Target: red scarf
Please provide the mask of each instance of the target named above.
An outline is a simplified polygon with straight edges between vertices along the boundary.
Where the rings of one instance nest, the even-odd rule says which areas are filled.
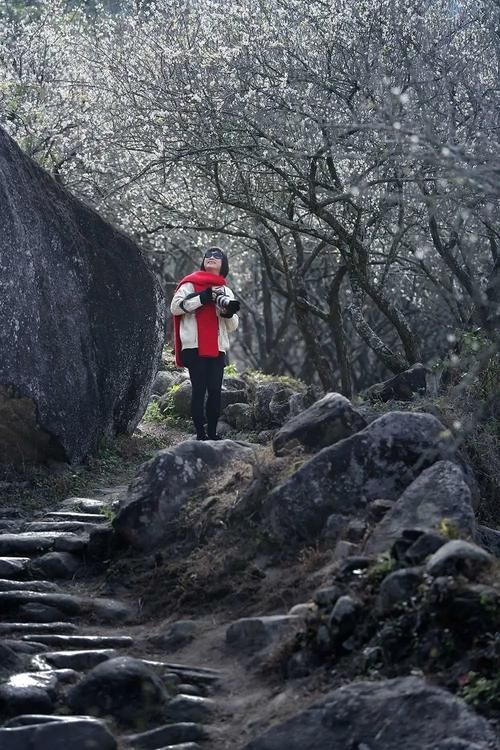
[[[214,304],[205,304],[195,311],[198,330],[198,356],[215,358],[219,356],[218,334],[218,320]],[[197,271],[183,278],[177,286],[175,292],[185,283],[191,283],[198,294],[211,286],[224,286],[225,278],[221,275],[211,273],[204,271]],[[181,315],[174,315],[174,343],[176,363],[179,367],[183,367],[182,356],[182,345],[180,335],[180,329]]]

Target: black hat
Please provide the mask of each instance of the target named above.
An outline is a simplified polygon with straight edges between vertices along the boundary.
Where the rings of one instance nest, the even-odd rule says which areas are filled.
[[[221,254],[222,258],[222,262],[220,272],[221,276],[227,277],[229,272],[229,266],[227,257],[223,250],[219,247],[215,246],[207,249],[203,257],[202,263],[200,267],[201,270],[205,270],[204,265],[205,258],[211,253],[215,251]]]

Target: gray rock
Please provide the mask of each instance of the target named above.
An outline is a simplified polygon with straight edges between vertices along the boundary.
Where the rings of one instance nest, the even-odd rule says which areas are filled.
[[[89,748],[95,748],[99,750],[116,750],[117,746],[115,739],[101,722],[85,717],[66,718],[55,720],[53,716],[51,721],[24,726],[4,728],[0,728],[0,747],[5,750],[66,750],[69,746],[73,750],[89,750]]]
[[[20,669],[23,667],[24,661],[22,657],[10,648],[1,640],[0,643],[0,674],[12,672]]]
[[[71,552],[84,550],[87,541],[85,538],[69,533],[53,531],[45,532],[25,532],[13,534],[8,533],[0,535],[0,556],[6,556],[10,555],[17,556],[29,556],[47,552],[53,549],[58,550]]]
[[[496,529],[493,529],[483,525],[478,525],[476,532],[476,541],[488,550],[492,554],[496,557],[500,557],[500,531]]]
[[[187,681],[199,685],[212,685],[221,679],[221,672],[208,668],[188,666],[176,663],[161,661],[143,659],[142,662],[146,665],[161,671],[169,680],[172,674],[178,675],[183,681]]]
[[[142,727],[151,723],[163,720],[170,697],[162,681],[149,666],[140,660],[129,657],[119,657],[100,664],[89,672],[78,684],[71,688],[68,694],[68,704],[73,711],[86,713],[96,716],[111,716],[121,725],[131,727]]]
[[[44,653],[36,662],[37,664],[44,663],[48,664],[52,667],[62,669],[60,668],[82,671],[91,669],[102,663],[115,657],[117,652],[113,649],[100,649],[92,650],[75,650],[53,651]]]
[[[165,413],[172,408],[176,415],[186,418],[190,418],[191,414],[191,400],[192,388],[190,380],[186,380],[178,384],[164,395],[158,402],[159,406],[160,412]]]
[[[36,712],[50,714],[53,710],[53,701],[49,696],[48,692],[41,687],[29,685],[0,685],[0,714],[4,717],[11,717],[16,715]]]
[[[338,640],[343,640],[347,638],[353,633],[356,626],[360,609],[360,604],[349,595],[344,595],[337,600],[332,609],[328,622],[330,629]]]
[[[248,392],[248,385],[245,379],[235,376],[224,375],[223,382],[223,387],[228,390]],[[247,401],[247,399],[244,400]]]
[[[480,547],[462,540],[457,539],[448,542],[437,550],[428,561],[426,565],[426,572],[434,577],[441,576],[450,576],[463,575],[469,578],[475,578],[479,572],[483,569],[491,566],[494,559],[490,554]]]
[[[34,632],[22,635],[21,638],[27,640],[35,640],[39,643],[49,646],[58,646],[70,649],[88,648],[93,649],[108,649],[133,646],[133,638],[126,636],[93,636],[69,635],[58,633],[38,633]]]
[[[245,390],[240,390],[228,389],[222,388],[221,393],[221,409],[225,417],[225,410],[231,405],[236,404],[247,403],[247,394]]]
[[[68,509],[76,509],[84,511],[95,512],[102,508],[106,507],[108,504],[104,500],[74,496],[65,499],[61,504],[61,507]]]
[[[366,533],[367,529],[367,525],[365,521],[361,519],[354,519],[350,521],[345,531],[345,535],[346,541],[353,543],[358,543],[362,542]]]
[[[268,616],[249,618],[242,618],[232,623],[226,630],[226,644],[244,651],[252,651],[259,650],[267,646],[276,638],[290,630],[293,625],[300,621],[300,618],[294,615],[276,615],[272,616]]]
[[[20,605],[17,610],[17,616],[38,623],[55,623],[63,618],[63,613],[61,610],[53,606],[35,602],[30,602],[26,604]]]
[[[61,588],[55,583],[43,580],[19,581],[0,579],[0,591],[11,591],[16,590],[21,591],[25,590],[43,592],[61,592]]]
[[[381,681],[356,683],[339,688],[281,724],[274,727],[244,746],[244,750],[322,750],[326,748],[368,748],[374,750],[434,750],[440,743],[448,740],[451,732],[456,740],[478,744],[481,750],[498,750],[499,744],[489,723],[451,694],[415,676]]]
[[[24,641],[13,638],[4,638],[3,644],[17,653],[24,654],[38,654],[48,649],[42,645],[33,640],[29,641]]]
[[[456,738],[450,738],[441,742],[435,746],[435,750],[488,750],[489,745],[487,749],[484,744],[471,743],[468,741]]]
[[[293,417],[278,431],[273,440],[273,451],[278,455],[283,452],[284,448],[294,440],[311,450],[318,450],[326,446],[331,445],[345,438],[366,427],[366,421],[356,411],[348,399],[337,393],[328,393],[306,410]]]
[[[306,617],[316,611],[316,605],[312,602],[303,602],[295,605],[290,608],[287,614],[297,616],[301,618]]]
[[[425,562],[428,557],[433,554],[449,540],[445,537],[435,532],[424,532],[409,546],[404,555],[405,562],[411,565],[419,565]]]
[[[422,570],[418,568],[405,568],[391,573],[385,577],[380,586],[377,605],[379,611],[383,614],[389,613],[393,608],[409,602],[413,596],[417,593],[418,589],[422,582]]]
[[[0,557],[0,578],[5,579],[12,579],[19,580],[27,577],[28,572],[31,561],[29,557]]]
[[[44,521],[31,522],[24,525],[23,530],[25,532],[50,532],[54,531],[61,532],[72,532],[76,533],[83,532],[88,532],[94,528],[96,524],[82,521],[60,520],[46,520]]]
[[[195,696],[203,696],[199,686],[195,686],[188,683],[178,683],[176,687],[177,691],[182,695]]]
[[[45,520],[58,521],[71,521],[96,524],[101,524],[106,522],[106,517],[103,513],[81,512],[68,510],[70,511],[54,511],[49,513],[44,516]]]
[[[113,526],[118,536],[136,548],[149,551],[156,546],[175,539],[177,530],[176,521],[179,514],[196,490],[204,485],[208,479],[213,479],[214,472],[230,466],[237,461],[254,463],[254,446],[229,440],[200,442],[189,440],[178,444],[173,448],[160,451],[154,458],[143,465],[130,485],[113,522]]]
[[[10,622],[8,623],[0,623],[0,637],[6,634],[19,633],[39,634],[50,633],[73,633],[78,629],[76,624],[65,622],[44,623],[24,622]]]
[[[253,429],[255,425],[252,406],[245,403],[233,403],[225,408],[223,416],[230,426],[241,431]]]
[[[370,386],[365,392],[365,396],[372,401],[387,401],[393,399],[403,401],[411,400],[416,392],[421,395],[425,394],[427,387],[426,379],[428,370],[423,364],[417,363],[407,370],[397,374],[385,381]]]
[[[381,497],[395,501],[420,473],[437,461],[446,459],[460,466],[467,472],[452,436],[434,416],[426,414],[392,412],[381,417],[356,434],[322,450],[307,462],[287,480],[268,495],[263,504],[263,513],[275,537],[283,541],[313,541],[322,531],[326,520],[331,513],[346,515],[361,515],[371,501]],[[475,481],[468,472],[465,480],[476,489]]]
[[[33,560],[31,567],[32,572],[50,579],[68,579],[72,578],[77,569],[81,566],[81,560],[74,555],[68,552],[50,552]]]
[[[376,554],[387,550],[404,528],[427,530],[438,529],[444,520],[462,534],[473,536],[475,529],[475,521],[472,503],[472,495],[462,470],[458,465],[449,461],[439,461],[422,472],[402,494],[393,507],[376,527],[366,542],[365,551],[369,554]]]
[[[151,393],[155,395],[161,396],[168,392],[172,385],[176,384],[178,382],[178,378],[177,373],[163,370],[157,372],[157,373],[152,386]]]
[[[6,132],[0,128],[0,262],[3,278],[10,281],[2,287],[0,309],[2,358],[0,384],[0,400],[2,416],[0,462],[23,464],[50,458],[77,463],[95,450],[101,437],[134,430],[145,408],[164,342],[165,303],[163,293],[140,248],[134,242],[102,219],[93,209],[78,200],[18,148]]]
[[[114,530],[109,526],[102,526],[91,531],[89,535],[89,541],[86,550],[86,561],[91,564],[104,562],[109,560],[114,552],[116,540]]]
[[[284,424],[290,415],[290,399],[297,391],[289,386],[277,381],[272,381],[257,386],[255,391],[253,404],[254,412],[254,419],[257,426],[261,428],[268,428],[279,427]]]
[[[77,616],[85,612],[93,612],[97,619],[103,622],[122,622],[128,620],[131,614],[129,607],[123,603],[107,599],[81,597],[74,595],[58,593],[49,593],[18,590],[14,591],[0,591],[0,606],[4,607],[4,611],[14,614],[21,612],[35,619],[37,607],[43,614],[46,607],[48,616],[61,620],[61,613],[71,616]],[[50,620],[42,620],[37,621],[52,621]]]
[[[215,708],[215,702],[209,698],[197,696],[177,694],[169,703],[166,709],[165,718],[169,721],[176,723],[186,722],[195,723],[208,722]]]
[[[389,500],[382,498],[378,498],[371,502],[367,513],[367,517],[369,521],[377,523],[385,516],[387,512],[391,510],[394,505],[395,501]]]
[[[16,688],[21,687],[41,689],[46,692],[51,698],[55,698],[59,685],[74,682],[79,676],[76,671],[69,669],[49,669],[41,671],[16,673],[11,675],[4,684],[9,687]]]
[[[331,609],[340,597],[342,594],[341,589],[337,586],[331,586],[333,587],[322,588],[316,591],[314,595],[314,601],[319,607],[324,608]]]
[[[153,750],[175,746],[176,749],[184,743],[193,743],[207,739],[208,735],[206,730],[197,724],[190,722],[182,722],[168,724],[146,732],[124,736],[127,746],[134,748],[140,748],[146,750]]]

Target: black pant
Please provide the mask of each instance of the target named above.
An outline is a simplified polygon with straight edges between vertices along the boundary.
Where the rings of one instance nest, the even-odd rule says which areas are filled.
[[[204,435],[204,407],[205,395],[208,391],[206,406],[207,432],[209,437],[215,437],[218,419],[220,415],[221,401],[221,391],[225,361],[225,353],[219,352],[219,357],[200,357],[197,349],[183,349],[182,354],[183,363],[188,369],[192,386],[192,417],[198,436]]]

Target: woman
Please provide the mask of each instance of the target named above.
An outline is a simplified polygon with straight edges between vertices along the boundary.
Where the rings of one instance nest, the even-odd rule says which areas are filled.
[[[201,270],[184,277],[177,286],[171,305],[171,311],[174,316],[174,341],[177,365],[188,367],[192,388],[192,416],[198,440],[219,440],[216,430],[220,414],[221,392],[226,353],[229,347],[228,334],[236,330],[239,322],[236,314],[241,304],[234,299],[234,294],[224,283],[229,271],[228,261],[224,252],[218,246],[206,250],[201,266]],[[204,400],[208,392],[206,407],[207,430],[205,433]]]

